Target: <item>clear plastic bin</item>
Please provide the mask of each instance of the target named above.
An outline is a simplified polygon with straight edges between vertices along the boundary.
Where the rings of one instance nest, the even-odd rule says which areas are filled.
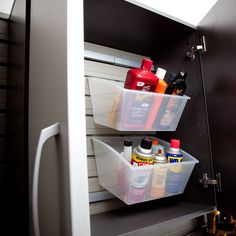
[[[183,193],[186,185],[194,167],[198,160],[182,150],[183,156],[183,161],[180,163],[172,163],[135,167],[125,160],[120,153],[123,152],[123,137],[100,137],[98,138],[92,138],[94,146],[99,182],[101,185],[115,196],[124,202],[129,205],[175,195]],[[129,137],[133,142],[133,146],[139,146],[142,137]],[[169,143],[158,139],[160,144],[166,147],[169,147]]]
[[[178,96],[162,94],[147,92],[124,89],[122,84],[116,82],[98,78],[89,78],[89,84],[94,120],[95,123],[122,131],[175,131],[187,101],[191,97],[185,96]]]

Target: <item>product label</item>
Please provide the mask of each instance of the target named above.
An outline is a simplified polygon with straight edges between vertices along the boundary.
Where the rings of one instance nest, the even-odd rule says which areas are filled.
[[[168,158],[167,158],[169,163],[172,163],[181,162],[183,158],[181,156],[180,158],[176,157],[172,157],[168,156]]]
[[[123,123],[124,123],[125,126],[130,128],[135,127],[133,128],[141,127],[145,127],[150,110],[152,102],[152,94],[129,94],[124,102],[128,102],[126,103],[130,105],[128,105],[127,112],[128,113],[124,114],[125,119]]]
[[[152,92],[153,91],[154,93],[156,86],[156,84],[151,84],[145,83],[141,81],[137,81],[136,88],[135,90],[142,91],[148,91]]]
[[[109,118],[108,121],[110,126],[112,127],[116,127],[117,121],[118,121],[119,113],[121,109],[122,101],[122,96],[120,95],[115,97],[114,96],[111,109],[109,114]]]
[[[182,154],[175,154],[167,153],[166,156],[168,162],[171,163],[181,162],[183,158]]]
[[[156,179],[152,182],[158,187],[165,187],[166,173],[162,174],[164,173],[159,173],[156,175]]]
[[[145,188],[136,188],[136,187],[131,185],[128,191],[128,201],[131,202],[139,202],[144,200],[145,196]]]
[[[181,172],[182,170],[182,166],[180,165],[176,165],[178,166],[171,167],[168,172],[167,180],[167,184],[166,188],[167,192],[171,194],[178,193],[181,188],[182,184],[182,176]]]
[[[171,126],[175,119],[178,114],[180,106],[182,105],[183,100],[179,100],[178,98],[173,96],[173,97],[170,98],[167,105],[165,109],[165,112],[162,117],[160,121],[160,125],[164,128],[168,129]]]
[[[182,165],[180,164],[176,164],[178,165],[174,165],[169,168],[167,180],[167,192],[172,194],[174,193],[178,193],[181,187],[182,181]],[[169,163],[179,163],[182,161],[183,157],[181,153],[177,154],[167,153],[166,156]]]
[[[140,94],[136,93],[132,95],[128,93],[127,99],[128,100],[123,102],[127,104],[128,104],[127,114],[124,115],[125,119],[123,123],[124,123],[125,128],[142,128],[146,127],[146,123],[149,115],[152,104],[153,99],[153,95],[151,93],[147,94]],[[140,91],[147,91],[152,92],[150,91],[155,91],[156,84],[148,84],[141,81],[137,81],[135,90]]]
[[[140,188],[142,188],[146,186],[149,180],[149,179],[151,172],[150,170],[147,170],[143,171],[137,171],[130,176],[130,184],[135,187]]]
[[[154,157],[153,156],[147,157],[142,156],[135,153],[133,153],[132,156],[131,164],[134,166],[138,166],[153,165],[154,161]]]
[[[167,172],[167,168],[159,168],[158,166],[153,169],[152,180],[150,195],[152,197],[161,197],[165,194],[166,182]]]
[[[150,180],[151,172],[151,170],[145,170],[141,171],[134,171],[130,177],[129,182],[128,197],[128,201],[135,202],[143,201],[145,197],[146,190],[148,189],[148,184]]]
[[[146,84],[143,82],[138,81],[137,83],[137,87],[139,87],[139,88],[144,86]]]

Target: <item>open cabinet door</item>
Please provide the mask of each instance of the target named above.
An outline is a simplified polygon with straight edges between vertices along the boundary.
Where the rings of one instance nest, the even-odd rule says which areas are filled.
[[[236,216],[236,207],[235,203],[236,195],[234,190],[236,186],[236,178],[234,177],[236,169],[234,153],[236,121],[236,80],[235,76],[236,72],[235,62],[236,42],[235,40],[236,36],[236,17],[235,13],[236,3],[234,0],[226,0],[228,1],[219,0],[217,3],[208,14],[200,23],[199,28],[200,35],[206,35],[207,51],[202,57],[202,67],[205,86],[210,132],[215,173],[221,172],[222,192],[217,194],[218,209],[223,212]]]

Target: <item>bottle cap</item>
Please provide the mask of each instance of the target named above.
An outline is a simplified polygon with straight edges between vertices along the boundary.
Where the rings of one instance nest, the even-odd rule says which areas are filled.
[[[176,139],[171,139],[170,146],[170,148],[180,148],[180,140]]]
[[[158,68],[156,72],[156,76],[161,80],[163,80],[165,76],[166,72],[166,70],[161,68]]]
[[[150,148],[151,150],[152,144],[152,140],[148,138],[143,138],[140,145],[141,148],[149,150]]]
[[[145,58],[142,60],[141,68],[147,70],[149,70],[150,72],[153,62],[153,61],[149,59]]]
[[[178,72],[177,77],[183,79],[183,80],[187,77],[187,73],[183,71],[178,70],[180,71]]]
[[[125,139],[124,142],[124,146],[132,146],[132,140],[128,139]]]
[[[164,156],[165,151],[164,150],[164,146],[161,146],[161,144],[158,148],[157,154],[158,153],[159,154],[163,154]]]
[[[152,143],[153,145],[157,145],[158,144],[158,140],[153,140]]]
[[[161,153],[157,153],[159,154],[155,154],[154,157],[154,162],[157,163],[164,164],[162,163],[167,163],[167,161],[166,156]]]

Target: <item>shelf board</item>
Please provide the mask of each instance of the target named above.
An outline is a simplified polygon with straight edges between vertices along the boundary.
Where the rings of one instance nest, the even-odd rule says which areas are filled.
[[[174,202],[170,203],[163,201],[163,204],[159,204],[157,200],[157,202],[151,202],[130,206],[127,207],[127,208],[91,216],[91,235],[98,236],[104,236],[104,233],[109,236],[126,234],[129,235],[148,235],[147,233],[151,230],[157,229],[165,224],[167,225],[167,227],[175,222],[183,220],[192,219],[205,214],[213,211],[215,208],[214,206],[198,204],[194,204],[186,202]]]

